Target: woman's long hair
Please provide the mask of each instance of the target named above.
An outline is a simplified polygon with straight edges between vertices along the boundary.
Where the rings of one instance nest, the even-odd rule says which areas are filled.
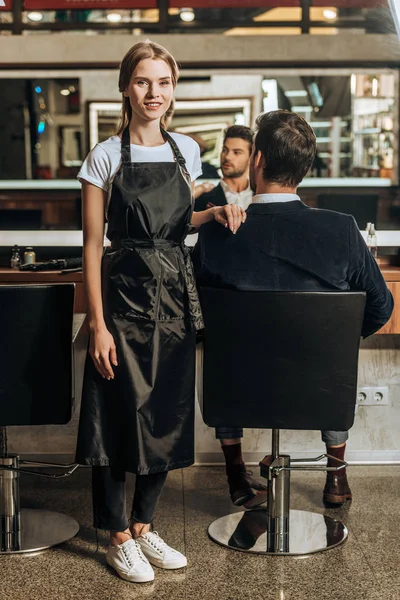
[[[168,51],[160,45],[149,40],[135,44],[127,53],[123,59],[120,67],[119,80],[119,91],[123,94],[128,87],[133,73],[135,69],[141,60],[150,58],[162,60],[167,63],[171,70],[172,85],[175,89],[179,76],[179,70],[176,61]],[[132,117],[132,110],[129,98],[122,95],[122,111],[121,118],[116,135],[120,135],[129,124]],[[163,115],[161,122],[163,123]]]

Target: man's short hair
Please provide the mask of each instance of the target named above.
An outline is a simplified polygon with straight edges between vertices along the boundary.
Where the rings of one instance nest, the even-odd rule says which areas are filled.
[[[223,142],[225,143],[226,139],[231,138],[241,138],[249,143],[249,150],[251,154],[253,142],[253,134],[252,129],[246,126],[240,125],[233,125],[229,127],[224,131],[224,138]]]
[[[312,128],[304,118],[295,113],[284,110],[277,110],[260,115],[256,121],[255,152],[261,151],[264,158],[263,180],[278,183],[285,187],[297,187],[312,166],[316,151],[316,137]]]

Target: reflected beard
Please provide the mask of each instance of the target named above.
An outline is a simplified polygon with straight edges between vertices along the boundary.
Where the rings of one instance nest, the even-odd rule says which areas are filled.
[[[223,167],[221,167],[222,172],[224,177],[229,179],[230,178],[237,178],[241,177],[246,173],[247,169],[245,170],[237,171],[239,170],[233,171],[229,171],[231,172],[226,173]]]

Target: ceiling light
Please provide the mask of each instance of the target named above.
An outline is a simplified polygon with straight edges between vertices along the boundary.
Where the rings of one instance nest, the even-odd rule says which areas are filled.
[[[323,15],[326,19],[331,20],[333,20],[337,18],[337,10],[335,9],[324,9],[323,11]]]
[[[43,14],[40,12],[36,11],[32,11],[27,14],[27,17],[32,21],[36,22],[40,22],[43,18]]]
[[[192,22],[195,18],[195,14],[193,9],[191,8],[182,8],[180,11],[180,19],[185,22]]]
[[[64,96],[69,96],[71,92],[70,91],[68,88],[65,88],[60,90],[60,94]]]
[[[122,20],[122,16],[120,13],[116,12],[109,12],[106,17],[109,22],[112,23],[118,23]]]

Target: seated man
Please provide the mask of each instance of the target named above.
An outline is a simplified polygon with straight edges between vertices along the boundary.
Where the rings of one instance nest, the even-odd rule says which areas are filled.
[[[250,164],[250,181],[256,195],[247,211],[247,219],[235,235],[211,223],[201,228],[193,257],[199,285],[226,287],[242,290],[285,291],[327,291],[364,290],[367,294],[362,334],[365,338],[378,330],[390,319],[393,308],[393,298],[373,257],[367,247],[353,217],[349,215],[326,210],[310,208],[303,204],[297,194],[297,187],[313,164],[316,148],[316,139],[313,130],[303,118],[291,112],[280,110],[261,115],[257,120],[257,132]],[[328,472],[323,495],[324,502],[329,505],[340,505],[352,498],[344,469],[336,472]],[[326,453],[343,461],[348,431],[322,431],[322,439],[326,445]],[[240,442],[231,448],[231,460],[238,462],[241,458],[240,439],[243,431],[237,429],[231,434]],[[337,466],[330,458],[328,466]]]
[[[246,210],[251,202],[253,195],[249,182],[249,162],[252,149],[252,131],[249,127],[238,125],[234,125],[227,128],[224,133],[223,145],[220,157],[221,170],[223,176],[220,182],[215,188],[210,184],[201,184],[197,186],[195,192],[196,196],[195,207],[194,211],[201,211],[214,206],[230,204],[236,204]]]

